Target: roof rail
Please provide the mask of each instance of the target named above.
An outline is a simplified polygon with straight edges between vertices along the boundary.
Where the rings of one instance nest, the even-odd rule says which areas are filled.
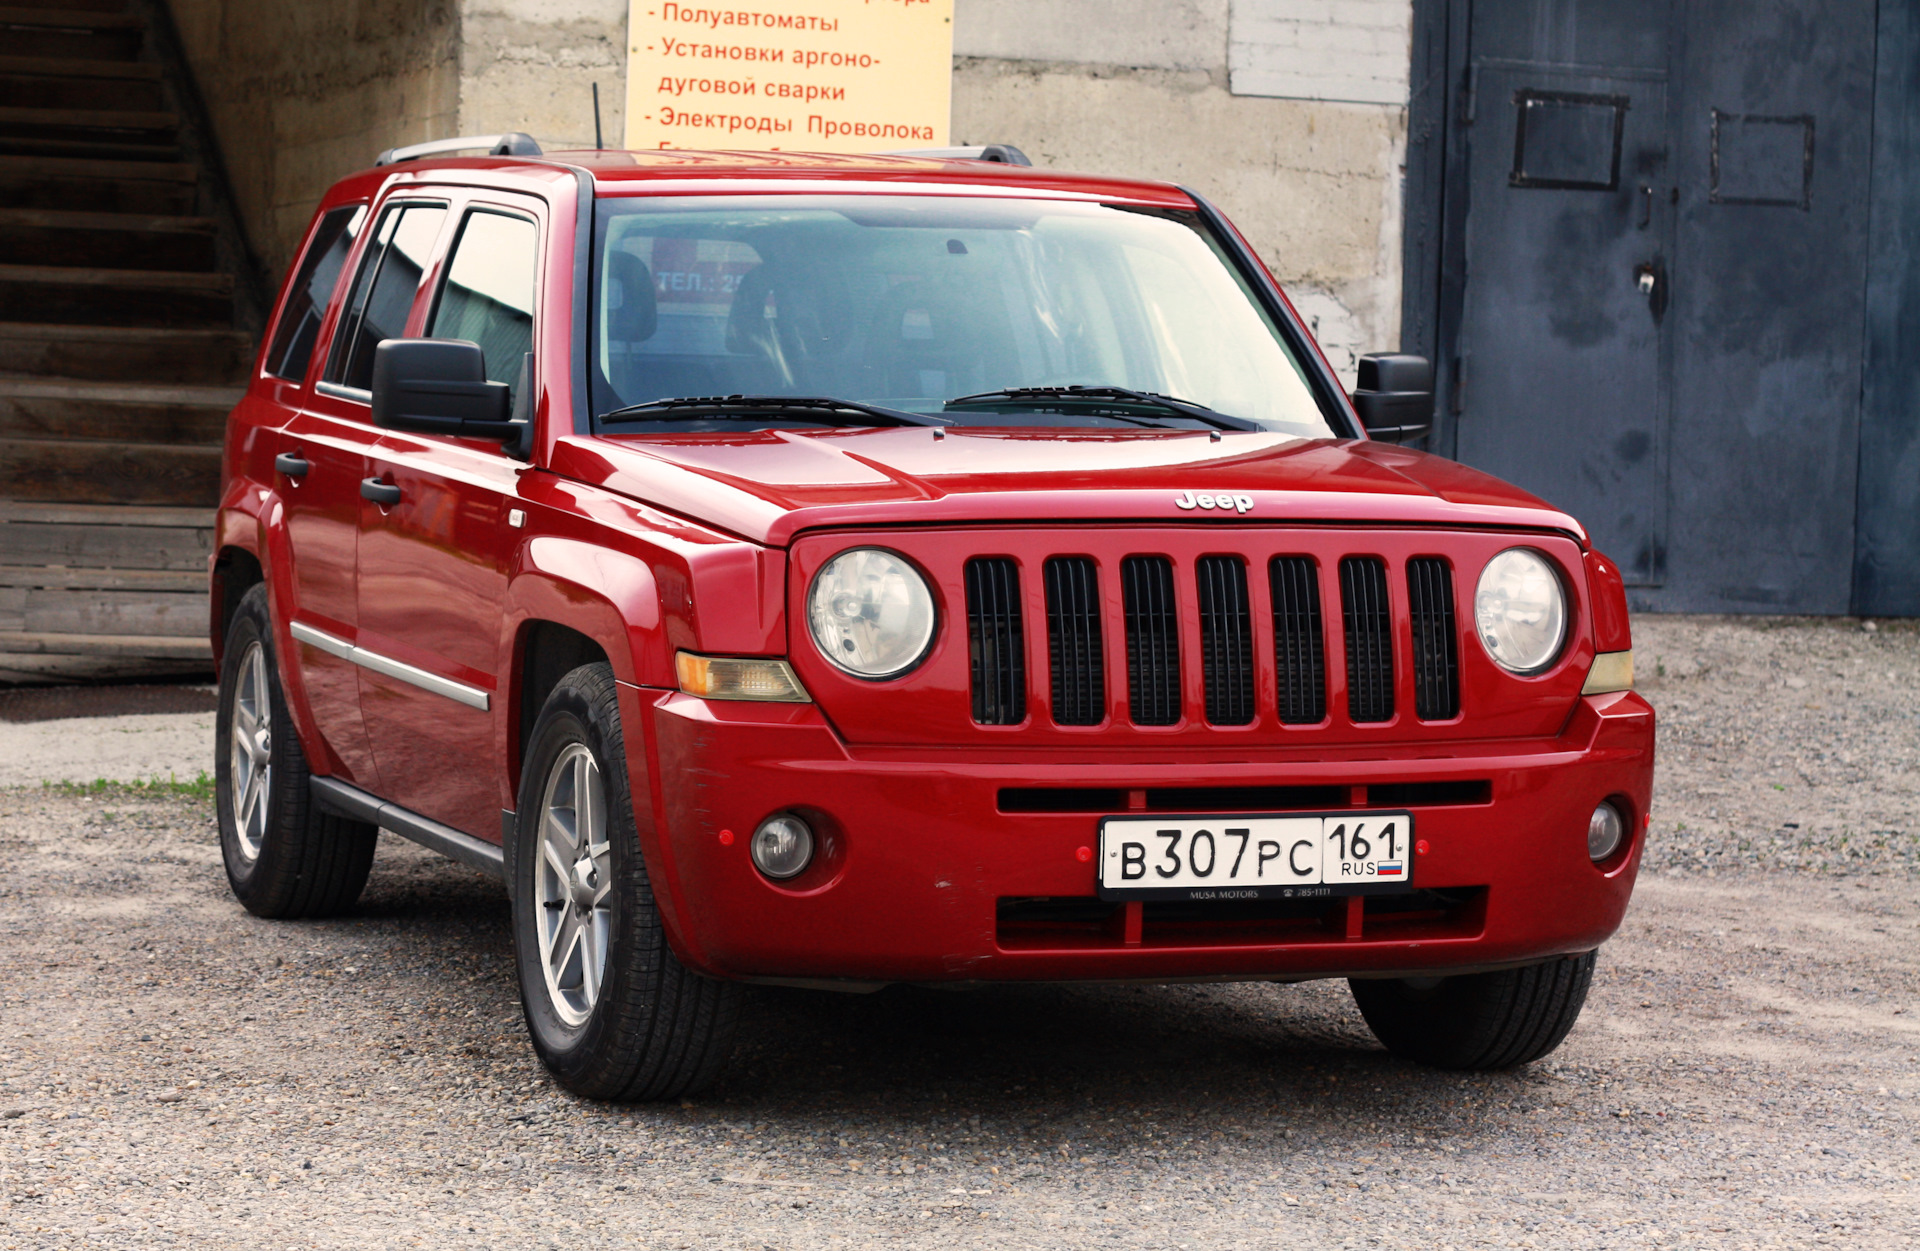
[[[482,149],[489,155],[533,157],[542,155],[542,149],[532,137],[524,133],[513,132],[502,134],[456,137],[391,148],[384,151],[376,158],[375,167],[457,152]]]
[[[989,144],[991,145],[890,151],[875,154],[934,159],[968,159],[1022,166],[1031,166],[1032,162],[1020,149],[1009,144]]]

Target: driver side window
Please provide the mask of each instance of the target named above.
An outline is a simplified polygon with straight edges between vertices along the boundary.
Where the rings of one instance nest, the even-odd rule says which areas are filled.
[[[517,386],[523,357],[532,351],[538,253],[538,227],[532,220],[486,209],[475,209],[466,216],[427,330],[428,338],[468,340],[482,347],[488,379]]]

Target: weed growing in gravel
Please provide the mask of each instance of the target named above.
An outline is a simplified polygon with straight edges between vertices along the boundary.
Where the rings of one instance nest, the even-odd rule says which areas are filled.
[[[118,781],[101,778],[89,782],[61,781],[42,782],[43,788],[65,795],[82,796],[147,797],[180,797],[210,801],[214,794],[214,778],[204,770],[191,780],[182,781],[172,774],[167,777],[132,781]]]

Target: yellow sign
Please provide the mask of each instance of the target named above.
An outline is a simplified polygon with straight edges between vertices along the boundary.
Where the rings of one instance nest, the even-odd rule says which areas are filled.
[[[731,7],[722,0],[696,0],[692,3],[631,0],[625,132],[628,149],[673,148],[866,152],[948,145],[952,43],[952,0],[740,0],[751,7]]]

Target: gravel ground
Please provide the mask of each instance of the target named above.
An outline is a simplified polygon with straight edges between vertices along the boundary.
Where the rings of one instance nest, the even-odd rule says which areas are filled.
[[[1392,1061],[1372,1041],[1341,984],[893,990],[864,998],[788,991],[757,994],[733,1072],[711,1093],[685,1105],[624,1107],[577,1102],[550,1086],[530,1056],[515,1000],[504,900],[494,883],[388,839],[360,910],[326,923],[261,923],[227,897],[205,799],[134,790],[0,789],[0,1247],[572,1247],[612,1245],[790,1251],[819,1247],[1583,1247],[1910,1246],[1920,1239],[1920,907],[1914,880],[1914,712],[1920,633],[1830,623],[1647,619],[1636,624],[1648,691],[1665,716],[1653,862],[1622,933],[1605,948],[1586,1015],[1560,1052],[1527,1069],[1497,1075],[1445,1075]]]

